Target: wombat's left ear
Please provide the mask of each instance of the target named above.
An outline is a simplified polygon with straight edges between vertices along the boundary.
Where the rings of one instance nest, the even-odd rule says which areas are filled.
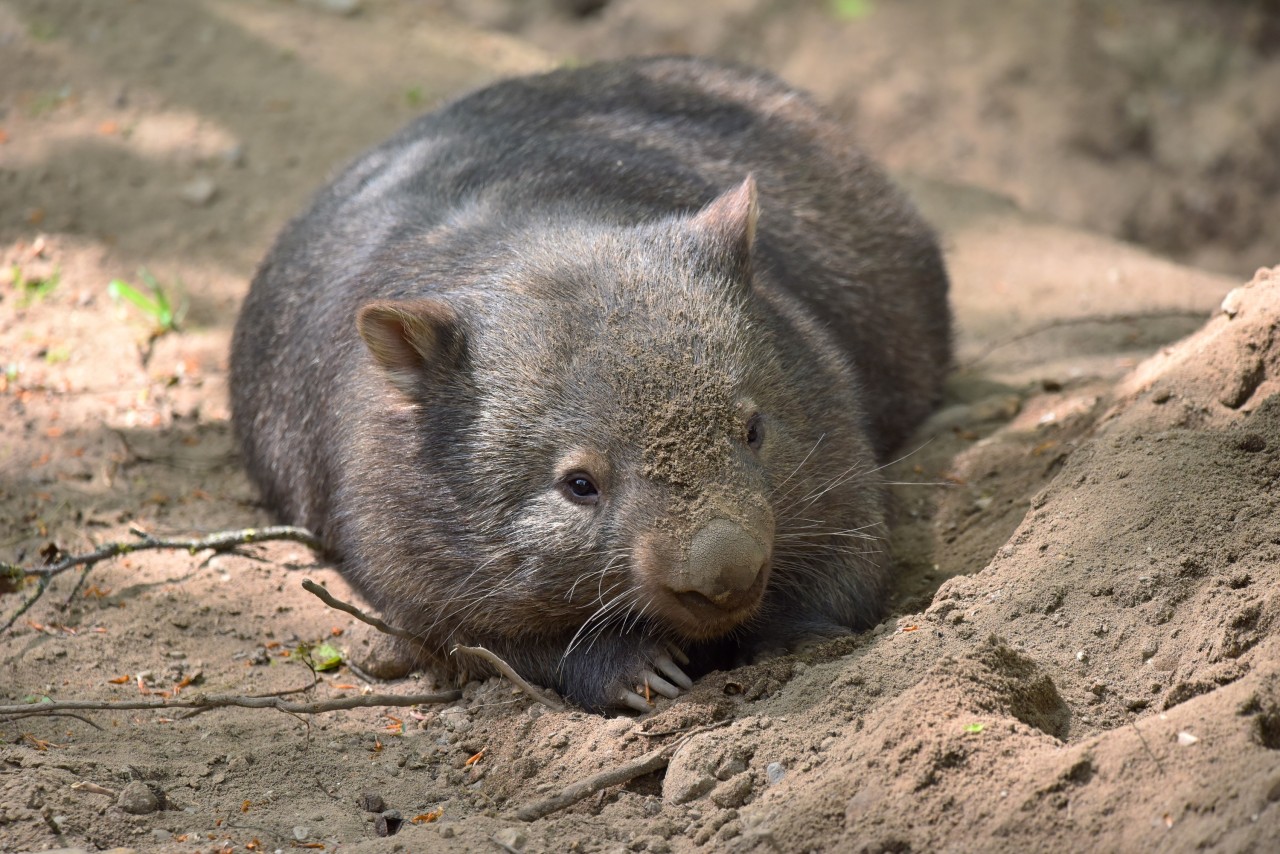
[[[440,380],[457,368],[462,358],[465,340],[456,312],[447,304],[430,298],[401,301],[377,301],[362,306],[357,316],[357,328],[375,360],[386,372],[389,380],[406,396],[413,396],[422,386],[424,380]]]
[[[689,221],[694,231],[709,241],[717,254],[722,254],[732,263],[743,266],[744,271],[749,270],[759,213],[756,182],[753,176],[749,175],[736,187],[721,194],[700,211]]]

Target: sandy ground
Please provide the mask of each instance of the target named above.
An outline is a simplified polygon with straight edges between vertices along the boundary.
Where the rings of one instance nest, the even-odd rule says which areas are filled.
[[[760,62],[819,94],[906,183],[946,237],[960,341],[949,400],[893,465],[899,593],[893,616],[867,635],[701,679],[689,695],[639,718],[549,712],[498,680],[469,685],[451,705],[299,716],[231,708],[190,717],[146,711],[0,719],[0,851],[126,847],[141,851],[325,850],[626,851],[1271,851],[1280,837],[1280,396],[1280,270],[1252,272],[1280,261],[1280,76],[1276,18],[1266,3],[1210,4],[1144,2],[894,2],[830,4],[612,2],[582,18],[565,11],[576,4],[366,1],[354,17],[284,0],[98,1],[0,1],[0,545],[0,560],[37,564],[48,545],[73,554],[144,531],[177,536],[269,523],[239,467],[227,422],[226,347],[252,268],[281,224],[343,160],[444,98],[500,76],[626,52],[694,50]],[[141,692],[261,694],[310,684],[297,647],[330,640],[359,657],[369,635],[300,589],[306,577],[354,599],[339,575],[299,544],[265,543],[231,554],[139,553],[64,576],[0,638],[0,702],[138,699]],[[667,767],[529,824],[514,818],[519,807],[687,735]],[[186,309],[178,330],[153,338],[155,319],[108,296],[112,278],[141,284],[143,267]],[[432,690],[430,678],[370,686],[347,668],[325,674],[302,699]],[[405,823],[386,839],[387,818],[365,808],[363,793],[376,793]],[[7,619],[33,590],[0,583],[0,618]],[[84,780],[117,794],[71,788]]]

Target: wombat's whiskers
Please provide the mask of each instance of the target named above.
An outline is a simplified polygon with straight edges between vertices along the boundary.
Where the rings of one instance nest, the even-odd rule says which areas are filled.
[[[787,498],[802,482],[799,481],[784,493],[778,491],[789,482],[803,467],[817,450],[819,446],[826,437],[824,432],[815,442],[805,456],[793,469],[789,475],[785,478],[770,491],[770,496],[776,500],[781,501]]]
[[[570,654],[584,641],[589,639],[586,649],[590,650],[596,641],[610,624],[620,617],[625,620],[635,603],[640,591],[637,587],[624,580],[619,580],[604,593],[612,593],[617,587],[625,587],[623,591],[596,610],[583,624],[573,636],[561,657],[561,666]]]

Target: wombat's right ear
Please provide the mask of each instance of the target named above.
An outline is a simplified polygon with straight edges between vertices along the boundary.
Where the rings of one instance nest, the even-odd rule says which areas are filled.
[[[691,227],[709,241],[711,248],[745,273],[749,273],[759,211],[757,187],[753,175],[748,175],[738,186],[723,193],[694,215],[690,221]]]
[[[442,378],[460,363],[464,347],[464,337],[457,315],[449,305],[429,298],[403,301],[378,301],[363,305],[357,316],[357,328],[377,363],[386,371],[389,380],[406,396],[411,396],[419,389],[424,378]]]

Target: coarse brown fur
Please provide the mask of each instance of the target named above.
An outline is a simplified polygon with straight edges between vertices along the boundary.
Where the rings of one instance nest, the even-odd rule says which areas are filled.
[[[593,710],[615,704],[674,643],[707,668],[723,658],[868,626],[879,617],[885,598],[884,499],[877,463],[936,403],[951,351],[946,274],[932,233],[897,190],[808,99],[766,73],[699,60],[671,58],[606,64],[499,83],[429,114],[357,160],[282,234],[254,280],[235,333],[232,358],[233,415],[249,472],[282,517],[318,532],[345,574],[392,622],[417,634],[419,653],[447,671],[457,666],[447,651],[456,643],[485,645],[525,674]]]

